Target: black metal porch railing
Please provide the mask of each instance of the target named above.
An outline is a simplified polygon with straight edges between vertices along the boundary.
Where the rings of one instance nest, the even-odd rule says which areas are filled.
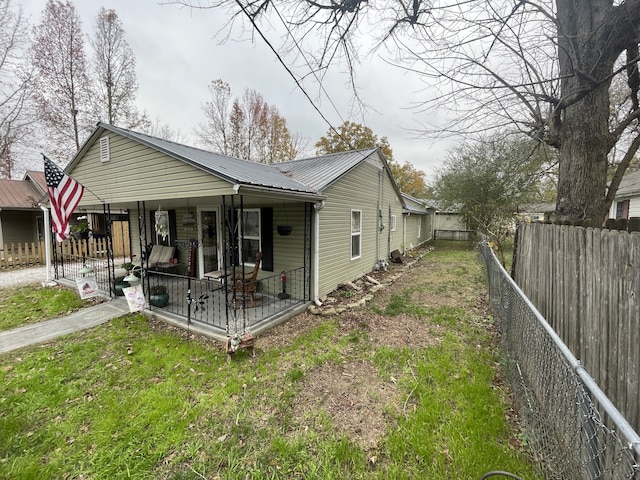
[[[169,303],[164,307],[155,307],[151,305],[150,309],[178,316],[189,322],[199,322],[227,334],[242,333],[255,327],[305,302],[305,287],[304,268],[300,267],[286,272],[286,295],[284,295],[280,274],[259,278],[253,302],[247,298],[233,302],[233,293],[230,285],[213,280],[200,279],[162,272],[150,272],[146,280],[150,289],[155,285],[164,285],[169,295]]]
[[[108,259],[104,258],[83,257],[70,254],[58,254],[55,259],[54,267],[55,278],[63,278],[67,280],[74,281],[80,278],[95,277],[97,283],[98,289],[108,295],[112,295],[114,278],[112,272],[110,275]],[[84,267],[89,267],[90,271],[83,272]]]
[[[148,306],[151,311],[164,312],[181,318],[188,322],[197,322],[211,327],[223,334],[242,333],[270,320],[307,301],[307,284],[304,267],[286,271],[286,293],[281,282],[281,273],[259,278],[253,303],[246,297],[231,303],[232,295],[230,285],[213,280],[200,279],[164,272],[150,271],[145,273],[142,280]],[[56,255],[54,264],[56,278],[74,282],[82,277],[95,277],[99,290],[110,296],[115,296],[114,271],[110,272],[108,260],[64,254]],[[150,298],[149,291],[156,285],[165,285],[169,298],[169,303],[163,307],[155,307],[149,303]],[[92,271],[88,273],[82,273],[85,266],[90,267]]]

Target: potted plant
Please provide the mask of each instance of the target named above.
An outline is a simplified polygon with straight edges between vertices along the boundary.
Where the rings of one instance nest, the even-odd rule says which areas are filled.
[[[76,239],[85,239],[89,238],[89,234],[91,231],[88,221],[84,219],[78,222],[70,227],[70,231]]]
[[[158,307],[164,307],[168,304],[169,300],[169,294],[167,293],[167,289],[165,285],[158,284],[151,286],[150,291],[149,301],[150,305]]]
[[[126,288],[130,286],[129,282],[124,281],[124,276],[120,276],[115,279],[114,284],[114,289],[116,296],[124,296],[123,288]]]
[[[131,262],[126,262],[122,264],[121,267],[122,268],[127,271],[127,275],[128,274],[134,269],[135,265]]]

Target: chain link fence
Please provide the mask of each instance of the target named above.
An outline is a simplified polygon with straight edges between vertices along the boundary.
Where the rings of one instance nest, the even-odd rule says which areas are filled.
[[[640,468],[636,460],[640,458],[640,437],[609,400],[500,264],[491,248],[483,242],[480,246],[488,272],[491,309],[501,329],[503,358],[515,405],[524,430],[524,443],[532,453],[546,478],[555,480],[640,479]]]

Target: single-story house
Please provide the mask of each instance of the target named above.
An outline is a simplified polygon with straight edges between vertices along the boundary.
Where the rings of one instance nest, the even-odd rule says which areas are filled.
[[[609,212],[609,218],[616,219],[628,219],[634,217],[640,217],[640,171],[628,173],[622,178]]]
[[[64,171],[87,188],[76,213],[104,210],[107,220],[112,211],[128,211],[133,261],[142,260],[142,283],[146,296],[155,284],[161,283],[170,290],[171,302],[159,312],[190,323],[195,320],[222,335],[249,329],[255,331],[282,317],[291,309],[322,301],[324,296],[338,287],[375,269],[406,241],[399,229],[391,228],[395,219],[402,218],[406,206],[380,148],[371,148],[275,164],[259,164],[210,152],[106,124],[100,123]],[[81,275],[81,265],[93,267],[100,289],[111,291],[118,267],[112,259],[105,263],[89,258],[63,258],[54,251],[57,278],[75,279]],[[169,256],[154,269],[148,268],[150,256],[157,258],[158,246],[170,247],[161,253]],[[239,281],[255,272],[250,296],[246,296]]]
[[[43,172],[28,170],[22,180],[0,180],[0,250],[4,252],[5,246],[37,242],[44,239],[45,231],[43,220],[44,213],[39,204],[47,194],[47,187]]]
[[[429,241],[433,240],[435,221],[435,209],[426,206],[426,202],[402,192],[401,194],[404,201],[405,207],[403,213],[403,253]]]

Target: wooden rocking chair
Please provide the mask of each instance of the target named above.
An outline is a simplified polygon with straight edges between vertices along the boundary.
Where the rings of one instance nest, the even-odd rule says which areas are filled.
[[[257,277],[263,255],[260,251],[256,255],[254,268],[250,273],[243,275],[241,271],[235,271],[235,278],[229,278],[230,284],[230,290],[228,296],[228,304],[235,309],[240,308],[244,305],[251,307],[256,306],[256,293],[258,282]]]

